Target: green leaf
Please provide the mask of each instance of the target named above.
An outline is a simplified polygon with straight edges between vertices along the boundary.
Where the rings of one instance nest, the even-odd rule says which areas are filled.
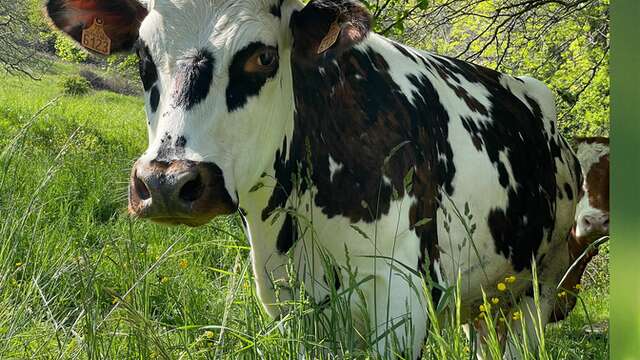
[[[411,192],[412,191],[413,181],[413,177],[415,172],[415,168],[411,167],[405,176],[403,182],[404,187],[407,192]]]
[[[433,220],[430,218],[424,218],[414,224],[415,229],[416,228],[427,224]]]

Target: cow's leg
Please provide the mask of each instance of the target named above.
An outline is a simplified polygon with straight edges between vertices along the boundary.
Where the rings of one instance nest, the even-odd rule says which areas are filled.
[[[475,344],[476,354],[476,359],[482,360],[495,358],[495,349],[493,353],[488,344],[488,339],[490,335],[490,332],[484,319],[477,319],[467,324],[463,325],[463,329],[470,343],[472,342]],[[495,330],[497,337],[499,348],[504,349],[507,336],[507,330],[503,323],[497,322]],[[472,327],[476,333],[473,339],[471,333]],[[500,354],[500,350],[497,350]]]
[[[463,325],[463,330],[468,339],[471,344],[472,341],[475,345],[476,353],[476,358],[479,360],[484,360],[490,357],[486,356],[486,351],[484,347],[485,343],[482,338],[483,334],[479,325],[481,326],[481,324],[477,324],[474,322],[473,324],[469,323]],[[474,338],[472,338],[472,328],[475,329],[476,333]]]
[[[532,296],[524,296],[519,303],[512,315],[512,319],[511,324],[512,334],[509,334],[503,359],[508,360],[523,358],[522,351],[527,351],[536,358],[540,341],[540,332],[543,331],[553,309],[555,302],[555,288],[548,286],[541,286],[538,306]],[[526,349],[523,345],[526,344]]]
[[[361,287],[366,303],[366,308],[369,318],[370,338],[382,358],[398,358],[398,354],[405,358],[419,358],[425,340],[428,322],[426,300],[422,284],[422,279],[413,275],[402,274],[397,271],[386,272],[382,271],[364,286]]]

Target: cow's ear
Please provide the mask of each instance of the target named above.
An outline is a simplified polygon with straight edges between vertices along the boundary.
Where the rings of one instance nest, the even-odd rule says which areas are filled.
[[[97,53],[106,54],[131,50],[138,36],[138,31],[141,23],[147,14],[147,9],[141,4],[135,0],[46,0],[45,10],[53,25],[57,28],[70,36],[84,47]]]
[[[372,26],[372,18],[367,9],[359,1],[349,0],[312,0],[300,11],[293,13],[291,20],[291,27],[294,39],[294,56],[311,61],[322,58],[326,55],[338,55],[366,38]]]

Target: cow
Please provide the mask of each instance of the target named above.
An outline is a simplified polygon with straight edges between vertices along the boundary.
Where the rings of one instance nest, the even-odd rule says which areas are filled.
[[[442,299],[442,288],[454,287],[459,276],[462,321],[470,321],[478,316],[484,296],[506,296],[497,285],[507,276],[516,280],[508,286],[516,301],[507,311],[521,311],[530,335],[535,333],[532,269],[537,268],[542,319],[549,318],[555,304],[556,287],[569,264],[567,241],[574,219],[581,179],[579,162],[557,129],[553,93],[541,82],[529,77],[514,77],[484,67],[409,47],[372,32],[372,17],[364,5],[353,0],[234,0],[151,0],[142,4],[132,0],[48,0],[46,8],[53,25],[74,39],[99,52],[132,52],[138,55],[148,126],[148,147],[132,167],[129,190],[129,212],[137,217],[165,224],[204,225],[217,216],[240,213],[246,225],[258,297],[271,317],[280,318],[288,309],[282,305],[299,294],[286,284],[303,283],[310,300],[320,304],[354,272],[361,296],[349,298],[355,309],[366,309],[365,315],[352,313],[359,334],[369,337],[379,355],[388,357],[401,353],[407,358],[419,356],[429,325],[426,301]],[[97,25],[100,45],[82,40],[84,32]],[[439,285],[420,292],[426,278]],[[331,270],[322,265],[325,255],[336,266]]]
[[[572,229],[568,246],[572,265],[560,285],[561,295],[553,313],[552,321],[564,320],[575,306],[582,276],[592,258],[598,254],[598,250],[594,243],[604,237],[609,235],[609,173],[610,169],[609,156],[609,139],[604,137],[583,137],[577,139],[577,149],[576,154],[580,162],[583,176],[583,182],[579,197],[578,207],[575,216],[575,223]]]

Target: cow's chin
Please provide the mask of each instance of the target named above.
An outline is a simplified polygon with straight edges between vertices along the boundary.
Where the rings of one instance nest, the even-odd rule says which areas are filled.
[[[129,214],[133,217],[141,220],[145,220],[153,223],[171,226],[184,225],[191,227],[198,227],[206,225],[218,217],[223,216],[230,215],[235,212],[235,207],[231,204],[223,204],[225,205],[206,212],[185,213],[175,214],[146,214],[143,212],[133,210],[129,206]]]
[[[196,218],[180,217],[159,217],[157,218],[149,218],[148,220],[154,223],[165,225],[175,226],[180,225],[185,225],[191,227],[199,227],[205,225],[214,219],[214,217],[205,218],[203,217]]]

